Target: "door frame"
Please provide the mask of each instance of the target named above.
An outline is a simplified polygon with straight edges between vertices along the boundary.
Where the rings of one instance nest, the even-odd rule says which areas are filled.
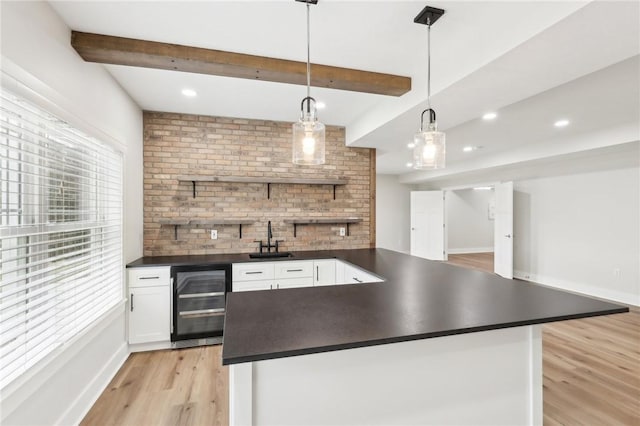
[[[449,227],[446,207],[447,193],[454,191],[472,189],[478,187],[487,186],[491,186],[495,192],[495,186],[499,184],[505,182],[499,181],[491,181],[487,182],[483,182],[471,184],[467,184],[455,186],[445,187],[440,189],[445,192],[445,258],[448,259],[449,252],[448,251],[448,231]],[[493,243],[494,252],[495,254],[495,237],[494,239],[494,245]],[[495,220],[493,226],[495,232]]]

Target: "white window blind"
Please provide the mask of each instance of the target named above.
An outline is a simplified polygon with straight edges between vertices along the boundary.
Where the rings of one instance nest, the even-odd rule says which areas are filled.
[[[0,389],[78,334],[122,300],[122,155],[108,145],[86,135],[45,111],[2,88],[0,102],[0,343]]]

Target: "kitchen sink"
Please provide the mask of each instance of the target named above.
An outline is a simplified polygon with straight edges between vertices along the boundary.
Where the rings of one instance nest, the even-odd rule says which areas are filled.
[[[250,253],[249,256],[251,258],[274,258],[291,257],[293,256],[291,252],[265,252],[261,253]]]

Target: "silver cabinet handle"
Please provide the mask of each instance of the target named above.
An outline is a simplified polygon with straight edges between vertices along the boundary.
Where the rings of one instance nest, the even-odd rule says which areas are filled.
[[[302,269],[287,269],[287,272],[301,272],[304,270]]]
[[[511,238],[511,234],[508,234],[504,236],[507,238]]]
[[[352,277],[352,279],[359,283],[362,283],[363,281],[355,277]]]
[[[316,281],[319,281],[319,266],[316,266]]]
[[[251,274],[261,274],[264,272],[262,271],[249,271],[247,272],[244,273],[248,275]]]
[[[206,314],[224,314],[225,310],[225,308],[218,308],[214,309],[195,310],[189,311],[183,311],[179,312],[179,315],[184,316],[188,316]]]
[[[148,276],[146,277],[140,277],[137,279],[141,280],[158,279],[161,277],[157,276]]]
[[[203,297],[224,296],[226,292],[211,292],[209,293],[202,293],[186,294],[182,294],[178,296],[179,299],[183,299],[194,298]]]
[[[132,292],[130,295],[130,311],[133,312],[134,308],[133,300],[134,296]]]

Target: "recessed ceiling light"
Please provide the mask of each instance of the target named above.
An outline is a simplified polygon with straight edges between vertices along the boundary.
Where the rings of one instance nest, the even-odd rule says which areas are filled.
[[[180,92],[185,96],[188,97],[193,97],[197,96],[197,92],[195,90],[191,89],[184,89]]]
[[[554,125],[556,127],[564,127],[568,125],[570,123],[569,120],[563,119],[555,122]]]
[[[324,109],[326,106],[327,105],[323,102],[317,102],[316,104],[316,108],[319,109]]]
[[[406,167],[410,168],[413,167],[413,163],[409,162],[407,164],[406,162]]]
[[[485,113],[482,117],[483,120],[487,120],[486,121],[495,119],[497,117],[497,113],[493,112],[487,112],[489,113]]]
[[[415,147],[415,143],[411,142],[412,143],[408,143],[407,146],[409,149],[413,149]]]
[[[471,152],[482,148],[482,146],[465,146],[463,149],[464,152]]]

